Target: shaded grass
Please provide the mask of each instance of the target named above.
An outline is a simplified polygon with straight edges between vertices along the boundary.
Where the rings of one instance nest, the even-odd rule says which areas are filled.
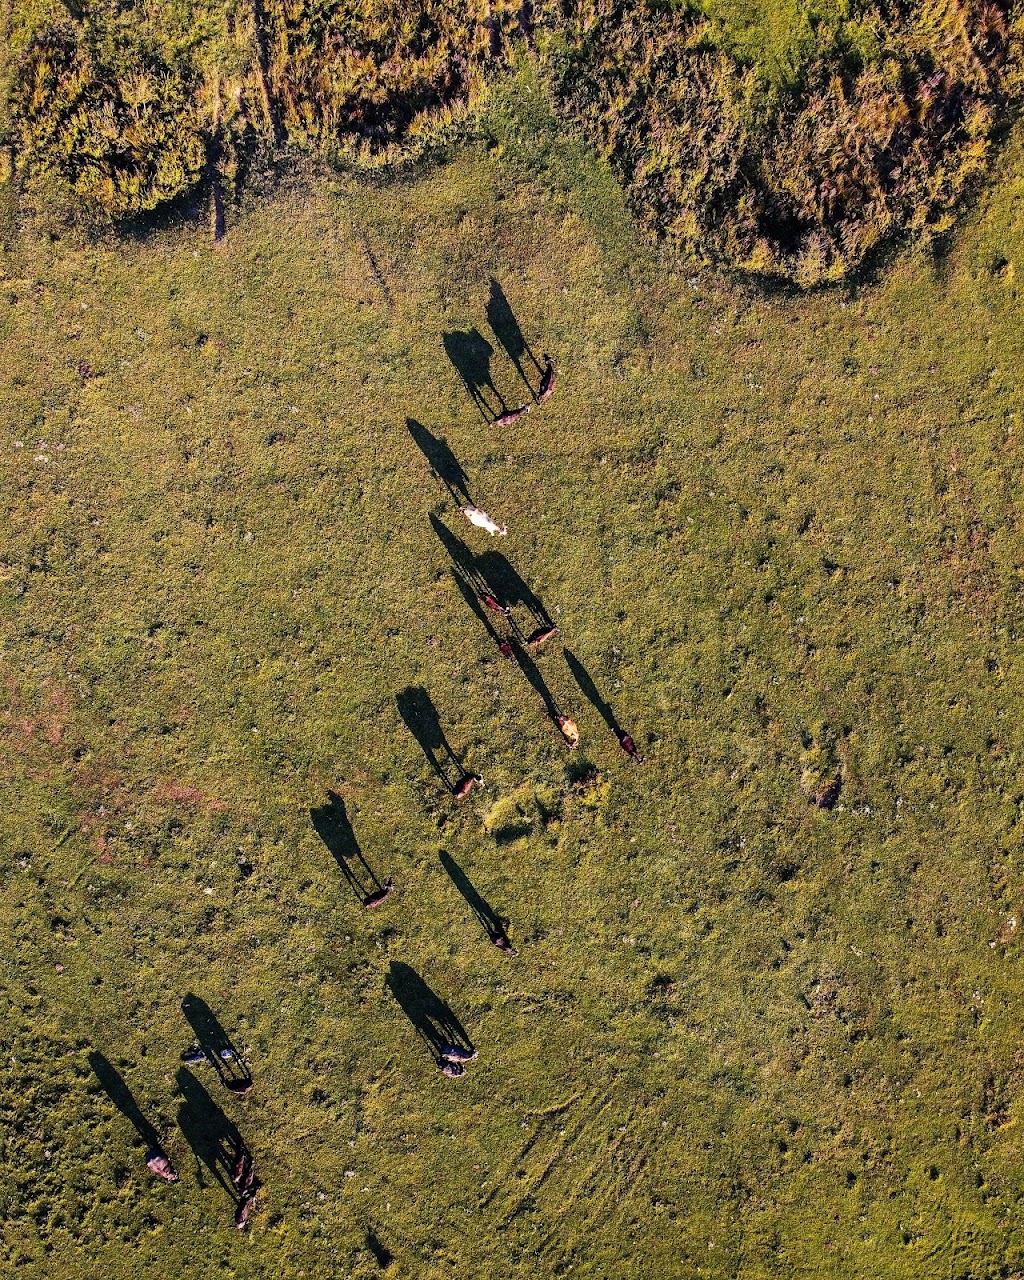
[[[396,1275],[881,1276],[997,1275],[1019,1267],[1018,911],[1020,550],[1017,523],[1021,151],[1015,144],[988,200],[942,266],[908,257],[881,286],[829,299],[757,300],[633,252],[600,168],[558,152],[528,180],[500,147],[472,152],[411,182],[300,185],[246,215],[217,250],[197,230],[78,248],[24,241],[3,260],[0,472],[7,527],[0,584],[4,710],[0,827],[9,1067],[0,1096],[1,1247],[24,1276],[195,1275],[216,1266],[246,1276],[374,1275],[388,1255]],[[478,503],[510,525],[501,550],[558,621],[565,641],[649,761],[631,765],[554,644],[536,663],[553,696],[581,724],[583,768],[464,603],[428,515],[472,539],[408,433],[408,417],[448,440]],[[192,1040],[180,1003],[188,991],[205,1000],[251,1064],[256,1087],[243,1099],[207,1087],[255,1154],[264,1190],[245,1238],[232,1229],[230,1198],[198,1167],[176,1125],[178,1055]],[[482,425],[442,350],[442,334],[481,325],[493,275],[532,347],[555,353],[561,382],[551,403],[500,435]],[[392,964],[409,964],[451,1009],[482,1054],[460,1082],[444,1081],[385,983]],[[380,914],[360,911],[308,818],[331,789],[342,795],[359,846],[398,886]],[[413,684],[427,689],[454,750],[488,783],[456,808],[400,720],[394,696]],[[146,1177],[132,1131],[91,1077],[88,1053],[102,1052],[122,1075],[183,1176],[174,1188]],[[490,945],[438,859],[442,848],[509,918],[515,962]],[[800,784],[819,740],[841,756],[843,792],[830,813],[811,806]],[[513,396],[517,372],[495,359],[494,380]]]

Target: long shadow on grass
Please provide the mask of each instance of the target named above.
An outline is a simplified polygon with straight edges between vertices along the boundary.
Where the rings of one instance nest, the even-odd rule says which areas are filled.
[[[327,805],[310,810],[310,819],[315,830],[332,855],[358,901],[365,907],[374,899],[378,899],[387,891],[387,886],[381,882],[366,860],[358,844],[342,797],[330,790]]]
[[[447,789],[453,791],[458,780],[464,776],[465,771],[445,735],[437,710],[425,688],[418,686],[409,686],[396,696],[396,705],[401,717],[427,759]],[[448,775],[452,766],[457,774],[454,782]]]
[[[367,1248],[380,1268],[385,1270],[394,1260],[394,1256],[388,1248],[382,1243],[374,1230],[366,1228],[365,1241]]]
[[[132,1123],[139,1137],[148,1149],[162,1151],[161,1141],[157,1130],[143,1114],[130,1089],[120,1074],[104,1055],[95,1051],[88,1054],[88,1062],[102,1088],[116,1108]]]
[[[450,1008],[408,964],[392,961],[387,984],[398,1003],[415,1029],[425,1042],[435,1060],[439,1061],[442,1049],[445,1045],[456,1044],[471,1050],[473,1046],[464,1028]]]
[[[508,411],[508,407],[493,382],[490,367],[494,350],[479,331],[474,328],[466,331],[453,331],[443,335],[443,348],[485,421],[489,422],[495,417]]]
[[[492,943],[507,936],[508,920],[502,918],[480,894],[455,860],[445,851],[441,851],[439,856],[441,864],[472,911]]]
[[[535,401],[536,394],[523,367],[523,356],[529,357],[538,373],[542,372],[542,367],[526,341],[514,312],[502,288],[495,278],[491,276],[489,297],[486,307],[487,320],[498,341],[514,365]]]
[[[566,649],[564,655],[569,669],[583,693],[603,718],[611,731],[617,735],[622,732],[610,705],[602,696],[593,680],[581,662],[570,650]]]
[[[637,762],[642,763],[642,758],[638,753],[632,739],[619,723],[610,704],[604,699],[585,667],[571,651],[566,649],[564,655],[569,669],[581,690],[605,721],[608,727],[615,736],[621,748]]]
[[[453,577],[460,592],[469,607],[483,627],[488,636],[496,645],[505,658],[515,660],[509,639],[502,635],[494,625],[478,594],[474,591],[472,585],[457,567],[453,567]],[[512,634],[516,634],[514,624],[506,617],[505,621]]]
[[[525,637],[511,611],[518,606],[526,607],[534,621],[530,629],[546,629],[554,625],[543,604],[505,557],[499,553],[487,551],[477,556],[435,516],[430,515],[431,525],[452,561],[453,573],[461,590],[492,637],[501,645],[501,639],[479,606],[483,605],[496,615],[503,615],[510,633],[522,641]],[[475,596],[475,602],[470,600],[470,595]]]
[[[541,699],[546,713],[557,727],[561,716],[561,712],[551,692],[532,659],[519,645],[514,645],[513,650],[515,658],[524,673],[528,682]]]
[[[203,1166],[236,1202],[239,1198],[234,1182],[234,1175],[242,1156],[249,1153],[236,1126],[217,1104],[197,1078],[185,1068],[180,1068],[176,1076],[176,1083],[183,1098],[178,1111],[178,1123],[200,1166],[199,1182],[203,1186],[202,1171]]]
[[[474,566],[486,583],[492,595],[504,606],[510,609],[522,605],[531,615],[538,626],[550,627],[553,623],[542,602],[503,555],[489,550],[476,557]]]
[[[458,536],[451,532],[443,522],[431,513],[429,518],[432,528],[454,565],[467,579],[478,593],[486,590],[486,583],[478,571],[474,554]]]
[[[433,473],[446,487],[453,500],[459,505],[474,505],[468,489],[468,479],[464,470],[445,439],[435,436],[423,425],[411,418],[406,418],[406,424],[412,438],[425,457]]]
[[[192,1029],[197,1043],[216,1072],[222,1084],[231,1092],[245,1094],[252,1086],[252,1076],[224,1028],[206,1002],[191,992],[183,998],[181,1009]]]

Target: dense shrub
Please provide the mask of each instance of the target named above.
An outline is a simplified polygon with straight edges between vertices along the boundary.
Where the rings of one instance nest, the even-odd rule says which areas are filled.
[[[482,83],[485,65],[499,57],[514,17],[509,4],[473,5],[461,0],[354,0],[342,5],[315,0],[263,0],[268,87],[284,129],[291,137],[332,150],[343,148],[369,155],[391,155],[446,123],[471,104]]]
[[[656,229],[699,254],[754,273],[782,277],[806,285],[841,278],[859,265],[872,248],[899,231],[932,232],[948,225],[960,195],[985,167],[995,122],[1009,37],[1004,9],[978,0],[938,0],[859,6],[858,27],[872,33],[870,58],[848,39],[842,24],[821,33],[817,50],[787,93],[767,94],[754,71],[740,67],[712,46],[711,23],[689,11],[666,7],[655,0],[570,0],[568,12],[551,19],[564,28],[564,48],[556,84],[564,106],[582,122],[619,172],[639,213]]]
[[[238,170],[241,138],[261,133],[274,143],[291,141],[326,155],[382,165],[417,152],[424,142],[448,128],[478,100],[486,78],[535,15],[549,33],[542,43],[559,107],[582,125],[618,171],[638,214],[655,230],[686,250],[736,269],[810,285],[846,277],[878,245],[901,233],[931,235],[949,225],[961,196],[984,169],[1008,83],[1009,24],[1005,6],[986,0],[851,0],[801,35],[795,60],[782,78],[743,64],[723,46],[723,28],[688,6],[656,0],[313,0],[170,0],[150,10],[146,0],[87,0],[31,38],[15,69],[8,133],[22,187],[63,184],[83,207],[113,219],[152,208],[197,184],[206,167],[229,179]]]
[[[198,120],[196,90],[180,63],[174,66],[163,58],[130,11],[96,10],[79,21],[63,20],[37,34],[24,52],[10,99],[11,131],[21,177],[30,188],[35,182],[52,191],[54,179],[68,190],[89,213],[115,218],[151,209],[189,189],[200,177],[207,153]]]

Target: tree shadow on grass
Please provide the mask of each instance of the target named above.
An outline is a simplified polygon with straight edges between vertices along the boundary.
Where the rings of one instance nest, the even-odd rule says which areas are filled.
[[[407,964],[392,961],[387,981],[387,985],[410,1022],[427,1045],[435,1061],[439,1061],[443,1047],[454,1043],[472,1051],[473,1046],[466,1031],[451,1009],[426,983],[418,973]]]

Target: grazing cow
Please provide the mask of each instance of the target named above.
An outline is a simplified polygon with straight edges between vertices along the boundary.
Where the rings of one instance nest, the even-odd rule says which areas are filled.
[[[568,743],[570,748],[574,748],[579,744],[580,736],[578,728],[574,721],[570,718],[565,716],[558,716],[556,722]]]
[[[624,752],[638,763],[643,763],[643,757],[639,755],[634,742],[630,735],[625,731],[621,729],[616,729],[616,736],[620,746]]]
[[[372,908],[381,905],[391,894],[393,890],[393,883],[390,878],[382,888],[367,896],[364,900],[362,904],[364,908]]]
[[[492,938],[494,945],[500,950],[506,954],[514,957],[519,954],[518,949],[513,946],[510,941],[504,933],[500,933]]]
[[[486,530],[490,535],[507,536],[508,531],[506,526],[499,526],[487,513],[476,507],[461,507],[461,511],[474,526]]]
[[[457,799],[461,799],[465,797],[478,785],[482,785],[483,779],[481,775],[465,774],[453,788],[453,796]]]
[[[493,420],[494,427],[506,427],[512,425],[522,417],[528,413],[530,409],[531,405],[524,405],[512,410],[504,413]]]
[[[503,640],[499,637],[497,640],[498,646],[502,656],[511,661],[516,661],[515,654],[509,641]]]
[[[478,1057],[478,1051],[474,1049],[469,1049],[456,1044],[447,1043],[441,1045],[439,1051],[441,1059],[445,1061],[461,1063],[471,1061]]]
[[[464,1066],[459,1062],[449,1061],[443,1058],[439,1060],[439,1068],[445,1076],[453,1078],[462,1076],[465,1072]]]
[[[558,628],[555,624],[539,626],[526,640],[526,644],[528,648],[534,649],[538,648],[558,632]]]
[[[255,1177],[254,1168],[254,1162],[251,1154],[244,1146],[239,1152],[231,1173],[231,1179],[236,1188],[241,1192],[251,1189]]]
[[[255,1196],[255,1192],[244,1192],[237,1206],[234,1221],[237,1229],[242,1230],[246,1228],[251,1209],[252,1203]]]
[[[510,611],[509,607],[501,605],[495,597],[489,593],[480,593],[480,600],[488,609],[494,612],[499,612],[508,615]]]
[[[178,1175],[166,1155],[157,1148],[151,1148],[146,1154],[145,1159],[146,1165],[150,1172],[161,1179],[172,1183],[178,1181]]]
[[[538,400],[541,404],[552,395],[555,386],[556,372],[553,359],[548,354],[543,353],[544,367],[539,387]]]

